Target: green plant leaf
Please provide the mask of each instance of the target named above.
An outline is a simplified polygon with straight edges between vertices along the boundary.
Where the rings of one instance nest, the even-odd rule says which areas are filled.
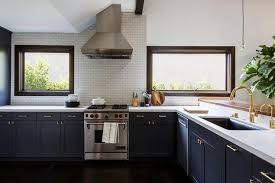
[[[275,36],[272,36],[272,39],[275,40]]]

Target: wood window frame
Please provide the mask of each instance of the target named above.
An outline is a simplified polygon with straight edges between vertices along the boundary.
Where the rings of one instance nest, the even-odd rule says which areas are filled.
[[[15,84],[14,95],[17,96],[66,96],[69,94],[73,94],[74,92],[74,46],[57,46],[59,45],[52,46],[46,45],[48,46],[42,45],[15,45],[15,68],[14,72],[15,80]],[[24,68],[25,64],[24,55],[25,52],[31,52],[36,53],[34,52],[51,53],[69,53],[69,90],[65,90],[55,91],[51,90],[47,91],[28,91],[24,90],[24,84],[25,80],[24,75]]]
[[[154,53],[165,54],[181,54],[179,53],[186,54],[213,54],[226,53],[226,90],[223,91],[219,90],[200,90],[196,91],[182,90],[160,90],[167,96],[191,96],[214,97],[228,97],[235,86],[235,46],[147,46],[147,91],[150,92],[152,91],[152,84],[153,71],[152,64],[153,60],[152,56]]]

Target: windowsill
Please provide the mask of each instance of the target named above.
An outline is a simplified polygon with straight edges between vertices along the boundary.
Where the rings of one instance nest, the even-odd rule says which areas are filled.
[[[68,96],[68,95],[73,93],[74,92],[66,91],[34,91],[36,92],[32,91],[23,91],[19,92],[15,92],[15,95],[13,96]]]

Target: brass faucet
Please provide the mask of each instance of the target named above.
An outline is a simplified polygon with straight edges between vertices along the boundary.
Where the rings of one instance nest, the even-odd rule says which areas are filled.
[[[254,123],[255,122],[255,118],[257,115],[256,111],[254,107],[254,97],[253,93],[251,89],[245,86],[240,86],[235,88],[234,88],[231,93],[230,98],[230,100],[233,100],[235,96],[235,94],[238,90],[245,89],[249,94],[250,99],[249,114],[249,119],[251,123]]]
[[[275,129],[275,120],[273,118],[273,106],[270,104],[263,104],[262,106],[261,104],[260,111],[263,112],[264,107],[267,106],[270,110],[270,116],[271,114],[270,123],[270,128]]]

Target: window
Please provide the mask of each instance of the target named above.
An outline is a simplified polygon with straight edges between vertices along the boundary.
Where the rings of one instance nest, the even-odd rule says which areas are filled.
[[[69,94],[74,92],[74,46],[36,46],[16,45],[15,48],[15,96],[65,96]]]
[[[153,47],[149,46],[147,49],[147,90],[154,90],[162,91],[167,95],[197,96],[229,96],[231,91],[234,87],[235,79],[235,47],[173,47]]]

